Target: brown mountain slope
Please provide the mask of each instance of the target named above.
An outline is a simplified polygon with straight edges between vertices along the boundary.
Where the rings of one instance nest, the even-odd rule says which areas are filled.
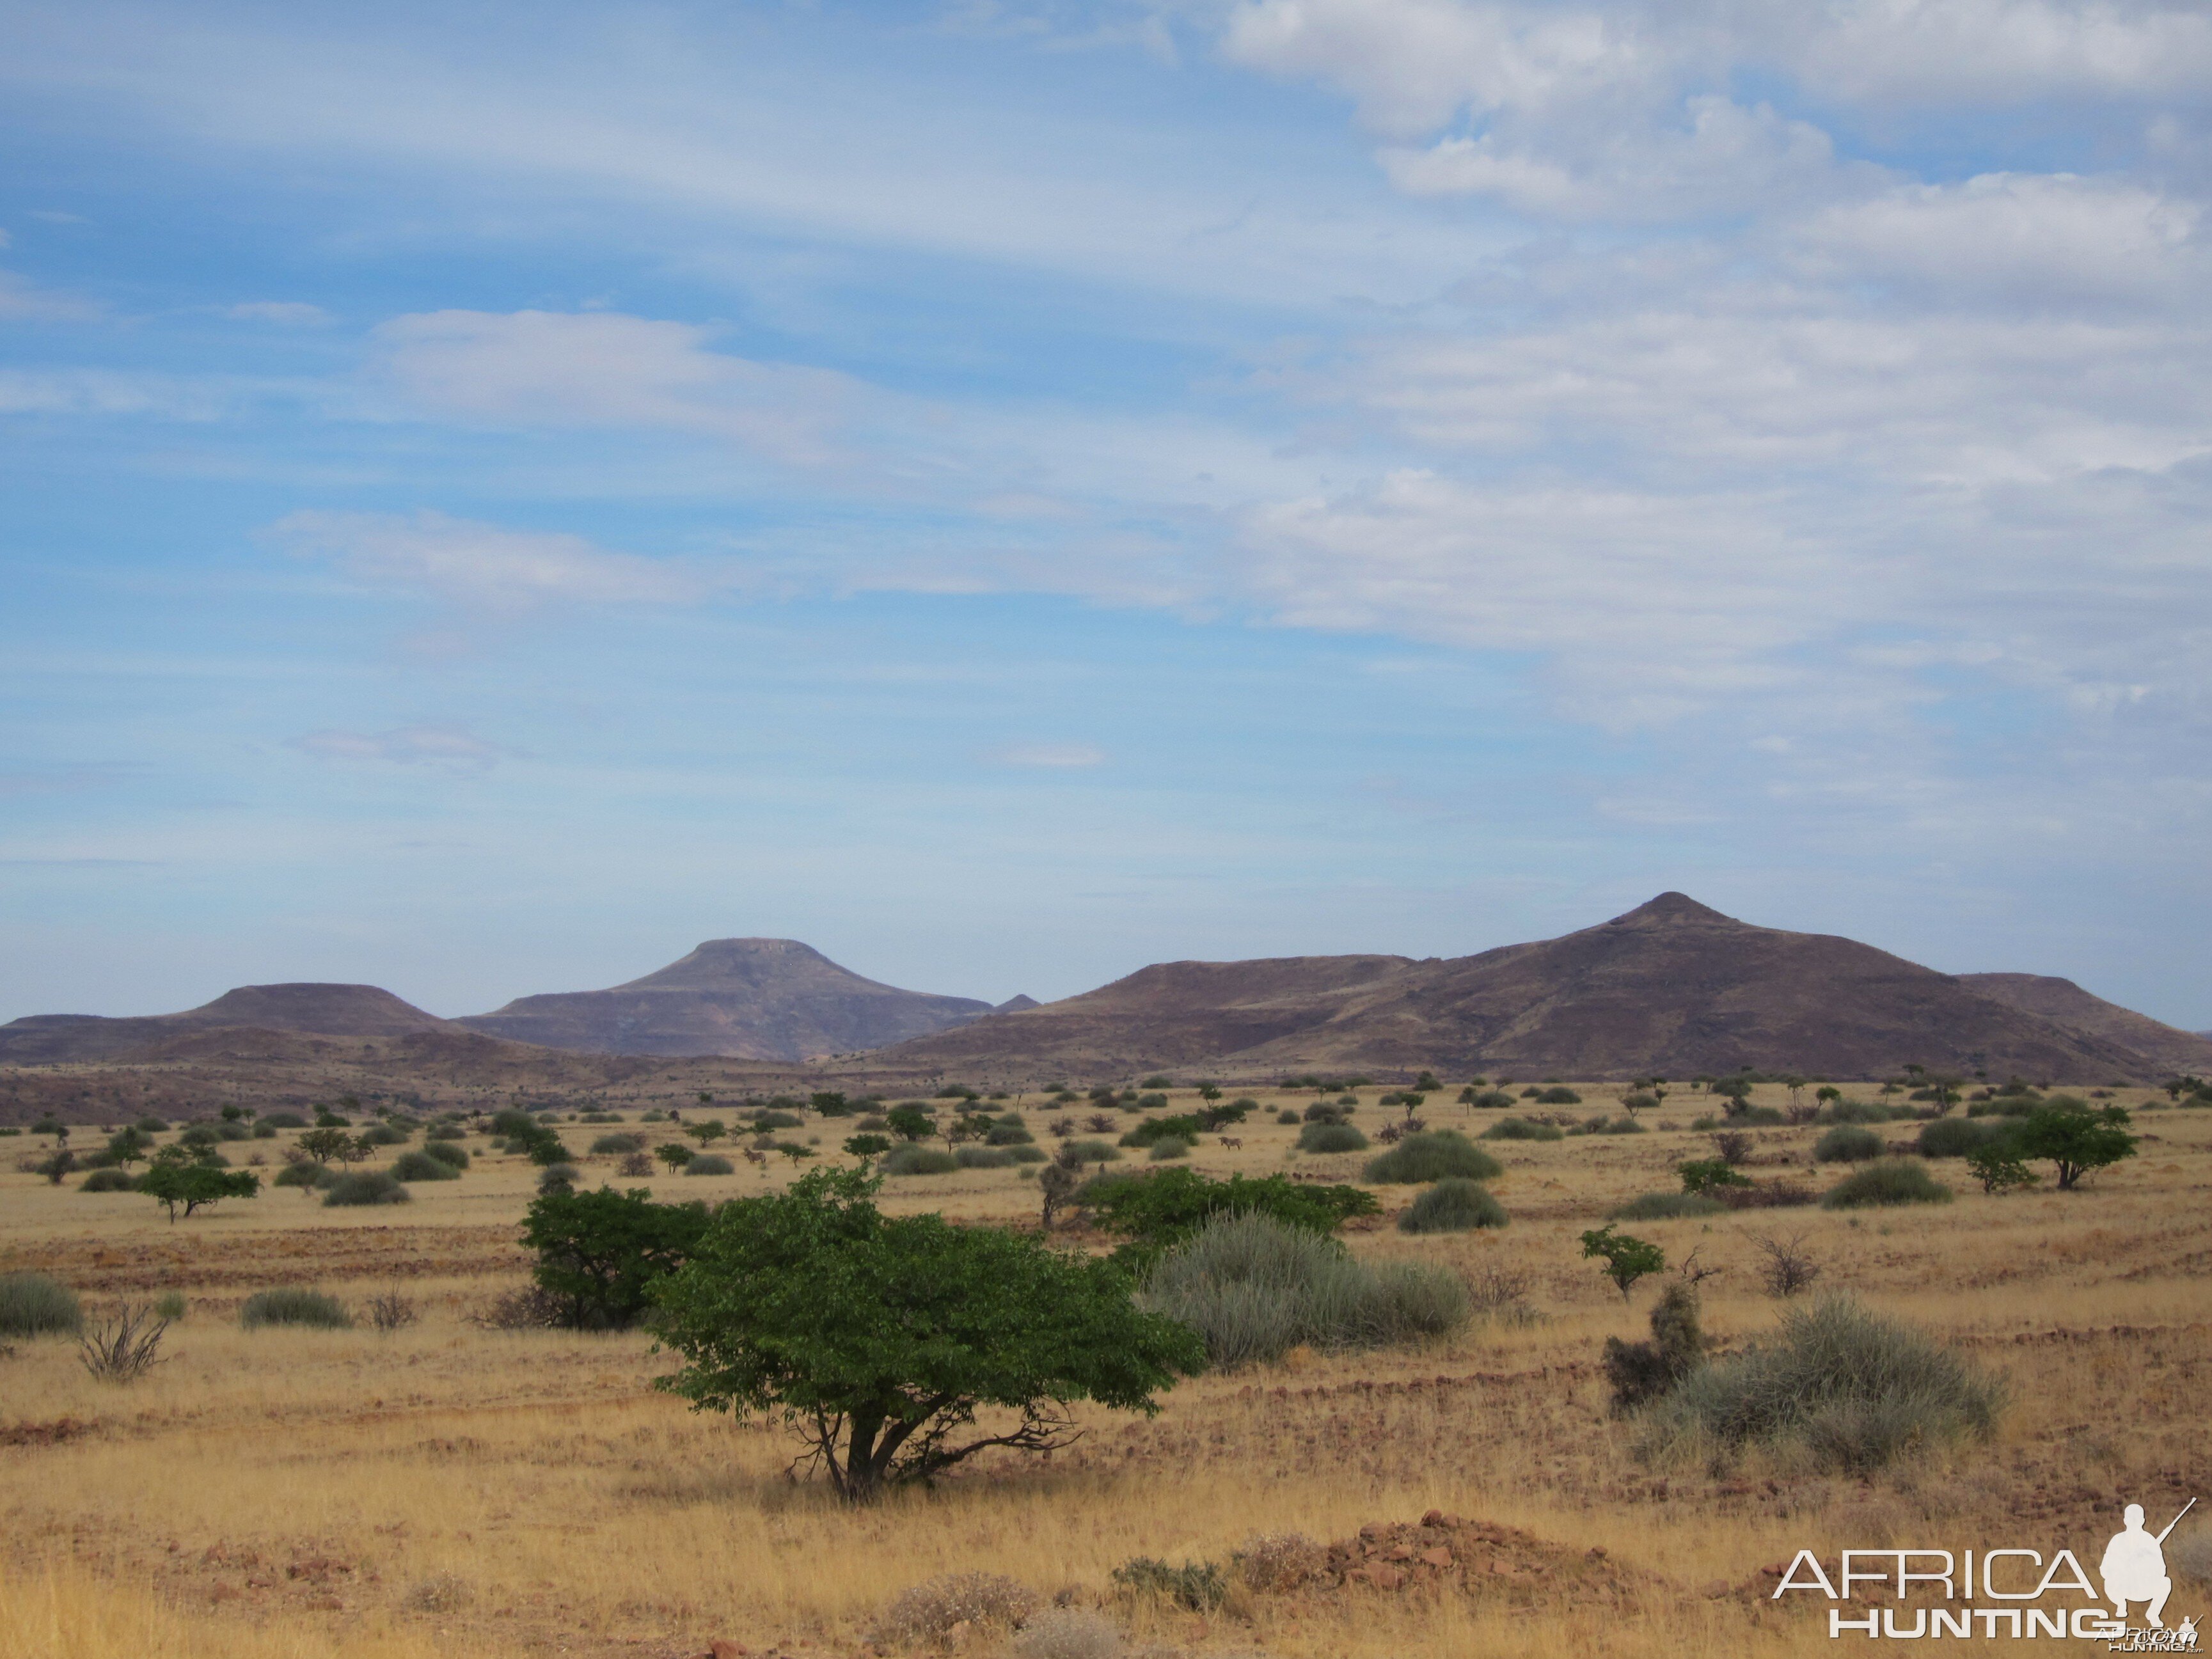
[[[1608,922],[1557,939],[1446,960],[1350,957],[1156,965],[1083,996],[890,1048],[877,1061],[1002,1077],[1115,1074],[1148,1069],[1201,1067],[1243,1076],[1319,1068],[1388,1072],[1428,1065],[1451,1072],[1603,1079],[1654,1072],[1675,1078],[1749,1066],[1842,1078],[1885,1075],[1905,1065],[2075,1079],[2148,1075],[2148,1058],[2108,1038],[2071,1031],[1976,993],[1955,979],[1849,939],[1751,927],[1671,892]]]
[[[245,1027],[263,1033],[294,1033],[327,1036],[388,1037],[422,1032],[456,1032],[459,1028],[375,986],[301,982],[236,988],[199,1008],[167,1015],[117,1018],[78,1015],[30,1016],[0,1026],[0,1064],[69,1063],[122,1057],[191,1033]]]
[[[2063,977],[2011,973],[1960,975],[1960,981],[1978,994],[2075,1032],[2118,1042],[2143,1055],[2164,1073],[2212,1076],[2212,1038],[2173,1027],[2097,997]]]
[[[905,991],[854,975],[799,941],[766,939],[709,940],[665,969],[608,990],[526,996],[489,1014],[465,1018],[458,1024],[489,1035],[550,1048],[617,1054],[719,1055],[783,1060],[870,1049],[974,1020],[994,1012],[981,1000]]]

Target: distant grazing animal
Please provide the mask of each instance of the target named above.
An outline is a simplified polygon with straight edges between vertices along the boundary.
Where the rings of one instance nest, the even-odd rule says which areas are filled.
[[[1221,1146],[1225,1148],[1242,1150],[1242,1139],[1223,1136],[1218,1138]]]
[[[768,1161],[766,1153],[748,1148],[744,1151],[743,1155],[748,1163],[761,1167],[764,1172]]]

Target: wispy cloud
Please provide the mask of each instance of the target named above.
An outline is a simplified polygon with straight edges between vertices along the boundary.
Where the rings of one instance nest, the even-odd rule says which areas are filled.
[[[514,752],[458,726],[425,724],[408,726],[377,732],[327,730],[308,732],[294,740],[295,748],[324,761],[432,769],[473,775],[485,772]]]
[[[262,301],[234,304],[223,308],[223,315],[234,320],[264,322],[283,327],[314,327],[326,325],[332,320],[329,313],[321,307],[304,301]]]
[[[1109,757],[1103,749],[1091,744],[1066,742],[1012,745],[990,752],[986,757],[995,764],[1018,768],[1054,769],[1085,769],[1104,765]]]

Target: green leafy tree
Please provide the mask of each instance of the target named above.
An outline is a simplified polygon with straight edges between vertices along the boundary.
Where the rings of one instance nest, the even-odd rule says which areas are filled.
[[[1199,1092],[1201,1099],[1209,1103],[1218,1100],[1224,1091],[1216,1085],[1210,1082],[1200,1086]]]
[[[1717,1188],[1750,1186],[1752,1182],[1732,1166],[1725,1158],[1685,1161],[1677,1166],[1684,1193],[1692,1194],[1704,1194]]]
[[[1585,1231],[1581,1236],[1584,1257],[1601,1260],[1603,1271],[1627,1300],[1635,1283],[1643,1277],[1664,1270],[1666,1262],[1663,1252],[1657,1245],[1616,1231],[1611,1223],[1601,1228]]]
[[[860,1133],[848,1138],[843,1144],[844,1152],[865,1163],[883,1155],[890,1150],[892,1143],[886,1136],[872,1133]]]
[[[1380,1205],[1372,1194],[1353,1186],[1293,1182],[1280,1175],[1256,1178],[1240,1176],[1217,1182],[1188,1168],[1132,1175],[1095,1177],[1079,1192],[1075,1200],[1088,1207],[1103,1230],[1123,1235],[1129,1242],[1115,1253],[1125,1264],[1138,1269],[1219,1214],[1259,1212],[1291,1225],[1330,1233],[1350,1218],[1379,1212]]]
[[[1109,1262],[1065,1255],[1034,1238],[987,1227],[953,1227],[938,1214],[885,1218],[871,1200],[881,1182],[870,1172],[831,1168],[804,1176],[786,1194],[732,1200],[717,1212],[690,1262],[655,1285],[656,1329],[686,1364],[659,1384],[702,1409],[763,1414],[786,1424],[806,1446],[795,1467],[818,1463],[843,1498],[865,1502],[890,1487],[927,1480],[988,1448],[1049,1450],[1073,1436],[1069,1409],[1079,1400],[1154,1414],[1154,1393],[1203,1367],[1203,1344],[1186,1326],[1136,1307],[1127,1279]],[[994,1434],[976,1428],[976,1413],[987,1406],[1018,1413],[1018,1424]]]
[[[126,1169],[133,1163],[144,1160],[153,1143],[150,1135],[135,1127],[126,1127],[110,1138],[106,1149],[106,1156],[114,1165]]]
[[[546,1193],[534,1200],[526,1213],[521,1242],[538,1255],[532,1274],[539,1286],[568,1304],[568,1323],[578,1329],[627,1328],[650,1310],[649,1285],[690,1259],[708,1224],[708,1214],[703,1203],[653,1203],[647,1188],[619,1194],[604,1188],[597,1192]]]
[[[2058,1190],[2073,1190],[2083,1176],[2135,1155],[2137,1139],[2125,1129],[2131,1115],[2116,1104],[2096,1109],[2072,1097],[2056,1096],[2017,1121],[2007,1137],[2021,1159],[2047,1159],[2054,1164]]]
[[[1999,1194],[2034,1185],[2038,1179],[2021,1159],[2017,1145],[2010,1135],[2000,1135],[1971,1151],[1966,1158],[1968,1170],[1980,1183],[1984,1193]]]
[[[175,1223],[180,1206],[185,1218],[225,1198],[252,1198],[259,1191],[259,1180],[252,1171],[228,1170],[197,1160],[186,1149],[171,1146],[155,1154],[147,1172],[137,1180],[137,1189],[155,1199],[166,1207],[170,1223]]]
[[[892,1109],[886,1115],[887,1125],[893,1133],[907,1141],[918,1141],[931,1137],[936,1133],[935,1121],[930,1114],[919,1106],[902,1105]]]
[[[326,1164],[336,1162],[348,1166],[365,1153],[367,1148],[344,1128],[331,1124],[301,1133],[297,1146],[316,1162]]]
[[[726,1125],[719,1120],[706,1120],[684,1124],[684,1133],[699,1141],[703,1147],[726,1137],[727,1131]]]
[[[665,1143],[655,1149],[654,1154],[672,1173],[679,1170],[696,1155],[693,1148],[677,1142]]]

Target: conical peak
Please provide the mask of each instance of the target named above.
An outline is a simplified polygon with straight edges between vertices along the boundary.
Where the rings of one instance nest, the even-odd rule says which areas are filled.
[[[1732,924],[1734,920],[1678,891],[1665,891],[1634,909],[1612,920],[1607,926],[1617,927],[1650,927],[1689,925]]]

